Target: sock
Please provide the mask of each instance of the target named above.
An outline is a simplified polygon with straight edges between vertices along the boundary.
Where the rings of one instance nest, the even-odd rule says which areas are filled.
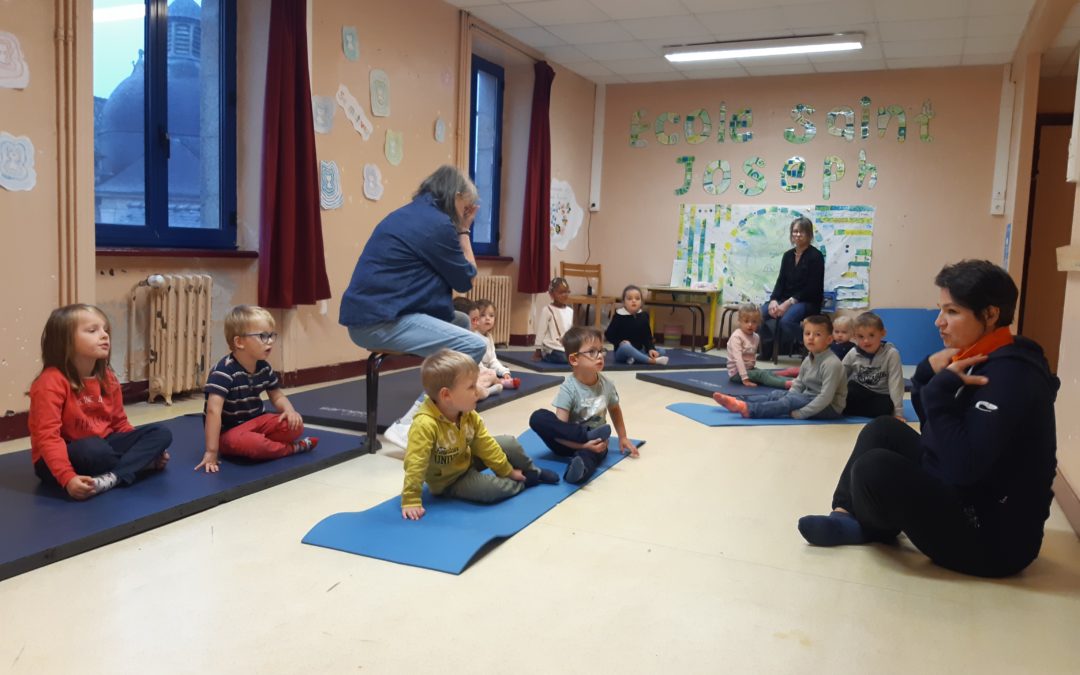
[[[487,388],[488,395],[497,394],[503,392],[504,386],[500,383],[496,383]]]
[[[564,475],[564,479],[570,483],[577,484],[583,482],[586,477],[586,466],[581,457],[575,456],[571,461]]]
[[[502,385],[503,389],[518,389],[520,386],[520,378],[515,377],[508,380],[503,380]]]
[[[112,471],[92,478],[94,485],[94,494],[100,494],[109,490],[116,486],[118,483],[118,477]]]
[[[654,363],[657,365],[667,365],[669,361],[669,356],[659,356],[654,359]]]
[[[747,403],[732,396],[726,395],[720,392],[713,393],[714,400],[729,411],[738,413],[745,418],[749,418],[749,412]]]
[[[635,363],[635,359],[631,357],[627,359],[626,363],[630,365],[632,365]]]
[[[319,441],[318,437],[305,437],[292,443],[293,450],[293,454],[296,454],[311,451],[316,447]]]
[[[612,430],[610,425],[605,425],[589,430],[586,435],[588,440],[601,439],[605,440],[611,437]]]
[[[795,366],[774,371],[775,375],[783,377],[796,377],[799,372],[799,367]]]
[[[540,483],[549,484],[556,484],[560,482],[558,475],[551,470],[536,467],[522,471],[525,477],[525,487],[533,487]]]
[[[834,511],[827,516],[819,515],[810,515],[800,518],[798,522],[798,529],[807,542],[813,545],[820,546],[854,545],[867,543],[867,539],[859,522],[850,513]]]

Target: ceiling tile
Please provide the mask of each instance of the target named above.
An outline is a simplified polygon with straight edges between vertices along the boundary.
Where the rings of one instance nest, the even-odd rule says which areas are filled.
[[[865,71],[886,70],[886,64],[884,59],[880,58],[875,59],[823,62],[813,61],[814,70],[821,73],[832,72],[844,72]]]
[[[589,3],[578,0],[542,0],[535,2],[525,2],[514,5],[514,9],[526,17],[543,26],[570,24],[601,21],[609,19],[604,13]]]
[[[712,33],[697,18],[689,15],[641,19],[619,21],[619,25],[628,31],[634,38],[643,39],[678,39],[678,42],[705,40],[711,39]]]
[[[602,60],[648,58],[656,55],[646,46],[638,42],[631,41],[629,42],[617,42],[579,45],[578,47],[581,51],[595,59]]]
[[[588,76],[588,79],[599,84],[619,84],[627,82],[621,75],[610,74],[612,75],[598,76]]]
[[[688,11],[680,0],[588,0],[595,6],[604,12],[608,17],[618,20],[679,15],[689,15]]]
[[[751,76],[764,76],[785,75],[814,73],[813,67],[808,63],[800,65],[796,64],[782,65],[744,64],[744,67]]]
[[[596,43],[626,41],[632,39],[631,35],[614,21],[606,21],[603,22],[550,26],[548,30],[570,44],[579,45]]]
[[[533,27],[534,23],[513,9],[505,5],[474,7],[470,11],[473,15],[497,28],[503,29]]]
[[[1026,17],[1034,5],[1035,0],[970,0],[968,12],[970,16],[1022,15]]]
[[[601,61],[601,63],[612,72],[623,75],[630,75],[635,73],[648,74],[673,72],[673,67],[667,60],[662,57],[652,57],[641,59],[623,59],[607,61]]]
[[[669,72],[667,73],[644,73],[632,75],[623,75],[624,79],[628,82],[635,83],[664,82],[662,81],[681,81],[686,79],[683,74],[676,72]]]
[[[1080,40],[1080,27],[1067,27],[1061,30],[1051,45],[1051,48],[1060,47],[1071,47],[1076,45]]]
[[[776,8],[741,10],[697,14],[704,26],[710,30],[716,37],[727,39],[758,37],[789,34],[784,12]]]
[[[593,60],[574,46],[566,45],[546,47],[542,50],[547,58],[559,63],[566,64]]]
[[[469,10],[474,7],[501,4],[503,0],[443,0],[447,3],[457,7]]]
[[[826,63],[846,61],[867,60],[882,59],[883,55],[882,48],[880,43],[869,43],[864,45],[863,49],[856,52],[839,52],[808,55],[809,60],[813,63]]]
[[[691,12],[698,14],[717,11],[721,9],[726,11],[731,10],[751,9],[767,7],[775,7],[783,5],[796,5],[811,1],[816,3],[824,0],[681,0],[682,4]]]
[[[747,77],[750,75],[742,68],[737,66],[735,67],[711,68],[690,70],[682,69],[684,76],[688,79],[698,80],[721,79],[738,78]]]
[[[512,36],[533,47],[542,48],[551,46],[564,45],[566,42],[540,27],[506,29],[506,32]]]
[[[1013,52],[999,52],[997,53],[989,53],[963,54],[961,58],[961,65],[969,66],[980,65],[993,65],[1011,62],[1013,56]]]
[[[879,37],[882,42],[890,42],[910,40],[939,39],[948,38],[963,38],[965,34],[965,18],[960,18],[886,22],[879,23]]]
[[[1026,17],[1022,15],[997,15],[999,16],[976,17],[969,17],[966,22],[965,37],[985,37],[1007,35],[1019,35],[1023,33],[1026,23]]]
[[[891,42],[883,42],[882,47],[884,54],[887,59],[901,58],[928,57],[960,55],[963,49],[963,39],[938,39],[936,40],[918,40]]]
[[[904,0],[900,3],[896,0],[874,0],[874,7],[877,18],[879,22],[910,20],[963,17],[967,15],[967,0]]]
[[[917,57],[897,58],[886,58],[886,64],[890,70],[913,68],[946,67],[960,65],[961,57],[958,53],[957,55],[921,56]]]
[[[967,38],[963,41],[963,54],[988,54],[1004,52],[1013,53],[1015,50],[1019,39],[1019,35],[1013,36],[979,37]]]
[[[827,29],[827,32],[838,32],[837,26],[864,23],[871,23],[877,20],[871,4],[866,0],[832,0],[807,4],[800,4],[796,6],[786,6],[781,8],[786,25],[801,34],[813,28],[815,33],[820,29]]]
[[[588,62],[576,63],[566,67],[580,74],[588,76],[593,76],[608,75],[613,74],[611,70],[601,64],[594,61]]]

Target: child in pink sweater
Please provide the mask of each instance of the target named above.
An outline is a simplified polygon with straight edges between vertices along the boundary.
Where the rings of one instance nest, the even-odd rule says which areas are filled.
[[[756,332],[762,321],[761,309],[753,304],[745,304],[740,307],[737,317],[739,328],[732,332],[727,345],[728,356],[727,369],[732,382],[749,387],[755,387],[759,384],[776,388],[790,388],[792,381],[777,376],[769,371],[756,368],[756,358],[760,343],[760,337]]]

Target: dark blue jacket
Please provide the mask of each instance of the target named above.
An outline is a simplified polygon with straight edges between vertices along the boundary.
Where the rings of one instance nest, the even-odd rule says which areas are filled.
[[[365,326],[396,319],[407,314],[424,314],[450,322],[454,315],[450,289],[462,292],[470,291],[477,270],[465,257],[454,225],[447,214],[437,208],[431,195],[423,194],[385,217],[377,226],[367,242],[354,270],[351,280],[342,298],[338,323],[348,326]]]

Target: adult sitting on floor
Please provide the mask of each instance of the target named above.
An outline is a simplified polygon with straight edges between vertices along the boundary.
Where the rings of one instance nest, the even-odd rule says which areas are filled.
[[[831,515],[801,517],[798,528],[809,543],[824,546],[890,541],[903,531],[914,545],[937,565],[967,574],[994,578],[1018,573],[1038,556],[1053,494],[1051,488],[1056,466],[1056,446],[1054,401],[1060,381],[1050,372],[1041,347],[1031,340],[1010,334],[1018,292],[1007,272],[989,261],[968,260],[943,267],[934,281],[940,289],[940,312],[936,322],[946,349],[927,357],[918,367],[913,380],[912,400],[921,422],[921,434],[893,417],[879,417],[862,430],[834,492]]]
[[[824,287],[824,255],[813,244],[813,224],[807,217],[798,217],[791,222],[789,235],[793,248],[784,253],[776,282],[768,303],[762,305],[762,315],[767,318],[761,327],[761,355],[769,358],[774,350],[773,341],[778,339],[781,350],[790,349],[800,332],[801,322],[805,317],[820,314]],[[779,335],[774,335],[773,323],[767,319],[775,319]]]

